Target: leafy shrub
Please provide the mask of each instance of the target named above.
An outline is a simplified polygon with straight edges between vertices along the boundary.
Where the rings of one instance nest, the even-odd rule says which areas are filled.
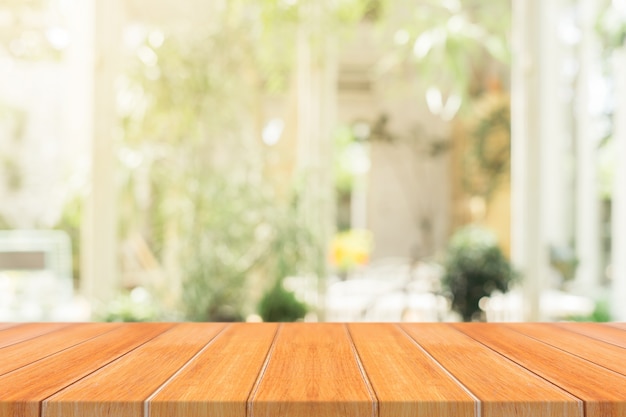
[[[443,279],[443,285],[450,293],[452,297],[452,308],[461,315],[464,321],[469,321],[480,318],[479,300],[483,297],[488,296],[495,290],[506,292],[515,275],[511,265],[498,246],[495,236],[488,231],[476,226],[470,226],[459,230],[452,238],[449,244],[444,265],[446,270]]]
[[[278,280],[276,284],[265,293],[260,302],[258,308],[259,313],[265,322],[292,322],[303,318],[307,312],[307,308],[305,304],[296,299],[294,293],[285,289],[282,284],[282,280]]]
[[[117,295],[96,317],[102,321],[109,322],[139,322],[156,321],[161,318],[161,313],[160,309],[147,291],[140,287],[136,287],[131,291],[123,292]]]

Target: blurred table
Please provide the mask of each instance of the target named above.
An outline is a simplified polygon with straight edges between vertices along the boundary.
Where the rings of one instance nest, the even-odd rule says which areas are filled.
[[[541,324],[379,324],[359,323],[349,324],[143,323],[114,324],[110,323],[35,323],[27,324],[0,324],[0,416],[93,417],[146,417],[242,416],[284,417],[417,417],[472,416],[595,417],[626,416],[626,325],[577,323]]]

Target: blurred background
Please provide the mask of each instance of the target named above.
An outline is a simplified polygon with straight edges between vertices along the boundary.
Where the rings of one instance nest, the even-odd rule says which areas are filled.
[[[417,321],[626,320],[626,0],[175,0],[1,0],[0,5],[0,321],[163,320],[234,321]]]

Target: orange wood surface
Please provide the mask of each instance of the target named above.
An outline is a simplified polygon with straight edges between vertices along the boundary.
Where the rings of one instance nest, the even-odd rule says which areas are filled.
[[[2,375],[53,354],[119,327],[119,324],[99,323],[91,324],[77,324],[72,326],[62,327],[61,329],[49,332],[34,338],[11,345],[0,349],[0,375]]]
[[[4,347],[45,334],[66,326],[68,324],[57,323],[53,324],[33,323],[28,323],[10,327],[0,332],[0,348]]]
[[[626,349],[589,337],[583,337],[579,334],[568,330],[565,328],[546,323],[526,324],[517,323],[509,326],[514,330],[542,341],[565,351],[571,353],[603,367],[612,370],[626,376]]]
[[[538,340],[524,335],[503,325],[485,324],[475,324],[455,325],[458,329],[526,368],[565,390],[584,401],[585,417],[621,417],[626,416],[626,377]]]
[[[449,417],[626,417],[626,324],[557,323],[459,324],[355,324],[135,323],[60,323],[0,324],[0,417]]]
[[[626,348],[626,333],[623,328],[619,327],[624,324],[605,324],[583,323],[558,323],[559,326],[574,332],[578,333],[624,348]]]
[[[449,373],[420,348],[398,327],[385,324],[349,324],[349,330],[364,368],[379,401],[380,417],[412,417],[417,414],[434,417],[447,416],[478,416],[478,402],[475,397],[449,375]]]
[[[421,324],[419,325],[402,325],[406,332],[451,374],[480,400],[482,417],[491,417],[523,415],[528,413],[534,417],[584,416],[581,401],[518,365],[506,359],[497,353],[460,332],[452,327],[438,324]],[[540,402],[534,400],[541,397]]]
[[[324,324],[312,323],[304,325],[290,323],[281,326],[268,358],[267,365],[262,372],[260,382],[251,395],[249,415],[256,417],[292,416],[297,417],[313,416],[320,417],[376,417],[376,398],[361,367],[345,324]]]
[[[195,323],[186,323],[178,325],[116,360],[106,367],[100,369],[44,401],[42,413],[44,417],[70,417],[93,416],[103,414],[119,417],[142,417],[144,410],[144,401],[208,343],[225,326],[221,324],[204,325]],[[80,401],[85,398],[90,398],[89,402]]]
[[[18,324],[12,323],[0,323],[0,330],[5,329],[7,328],[16,326]]]
[[[246,415],[247,400],[260,372],[275,335],[277,324],[259,324],[255,325],[233,324],[223,332],[166,385],[148,400],[148,416],[153,417],[190,416],[221,416],[225,417]]]
[[[40,405],[43,400],[140,345],[155,337],[172,326],[171,324],[157,324],[148,326],[136,324],[128,324],[98,337],[93,338],[75,346],[20,368],[4,375],[0,376],[0,416],[15,417],[34,417],[40,415]]]

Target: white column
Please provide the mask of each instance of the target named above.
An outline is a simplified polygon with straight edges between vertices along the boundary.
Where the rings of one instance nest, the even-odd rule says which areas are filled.
[[[334,227],[334,202],[332,168],[332,133],[336,112],[336,96],[337,62],[333,40],[323,30],[322,19],[328,18],[327,1],[313,2],[305,8],[299,33],[297,60],[298,126],[297,130],[298,140],[297,169],[302,182],[300,201],[301,214],[325,252]],[[324,320],[324,309],[326,285],[325,267],[318,277],[318,320]]]
[[[538,69],[540,88],[537,106],[540,106],[541,160],[542,165],[540,174],[541,178],[543,211],[541,217],[542,238],[546,251],[551,246],[563,247],[570,243],[572,225],[567,222],[572,218],[565,213],[571,210],[570,173],[567,168],[572,151],[570,144],[571,140],[566,127],[566,108],[563,96],[565,81],[562,71],[564,58],[562,41],[558,35],[558,21],[562,14],[563,0],[541,1],[542,26],[539,33],[540,39]]]
[[[540,295],[549,276],[548,237],[546,227],[551,199],[547,200],[550,188],[545,183],[551,150],[546,143],[555,138],[549,137],[557,131],[547,116],[556,112],[555,97],[551,95],[549,84],[554,70],[549,55],[552,51],[555,5],[541,0],[513,0],[513,53],[512,76],[512,256],[515,266],[523,273],[524,320],[541,320]]]
[[[591,97],[591,79],[594,69],[595,63],[599,60],[597,42],[595,32],[595,21],[597,14],[597,0],[583,0],[580,4],[580,14],[582,21],[582,36],[579,51],[579,62],[580,62],[576,92],[576,174],[576,251],[579,262],[576,277],[577,290],[584,294],[591,295],[597,290],[600,274],[600,233],[599,202],[597,184],[596,147],[598,142],[594,136],[594,120],[589,108]]]
[[[122,6],[119,0],[85,0],[86,14],[82,16],[91,32],[82,35],[91,38],[92,55],[89,69],[91,77],[86,87],[91,93],[89,104],[91,124],[89,131],[91,142],[90,158],[91,164],[90,180],[91,188],[87,198],[82,226],[83,230],[81,269],[82,279],[82,291],[96,310],[113,297],[118,284],[117,230],[115,176],[115,153],[114,140],[116,123],[115,106],[115,78],[117,74],[121,35]]]
[[[611,301],[613,320],[620,321],[626,321],[626,71],[626,47],[622,47],[614,53],[613,71],[616,83],[615,92],[615,106],[613,139],[615,143],[615,172],[612,201],[612,269],[611,273],[612,281]]]

